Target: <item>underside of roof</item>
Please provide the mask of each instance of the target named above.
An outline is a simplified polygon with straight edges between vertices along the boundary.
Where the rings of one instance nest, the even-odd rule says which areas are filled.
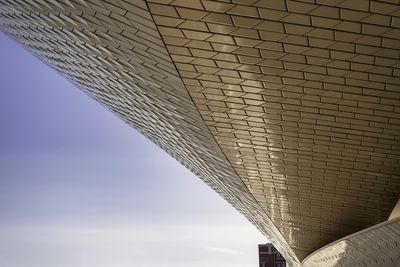
[[[296,266],[311,253],[334,241],[387,220],[400,195],[400,5],[398,0],[377,1],[361,0],[260,1],[254,0],[215,1],[201,0],[61,0],[29,0],[12,1],[0,0],[0,29],[76,85],[100,102],[165,150],[201,178],[260,229],[285,256],[291,266]]]

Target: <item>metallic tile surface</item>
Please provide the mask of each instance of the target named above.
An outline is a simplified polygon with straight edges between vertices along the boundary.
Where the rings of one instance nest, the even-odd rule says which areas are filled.
[[[28,1],[0,0],[0,29],[22,45],[40,59],[119,116],[123,120],[134,127],[197,175],[244,215],[280,249],[292,266],[297,266],[299,262],[285,240],[231,166],[205,124],[185,88],[165,47],[144,1],[136,0],[122,1],[74,0],[52,1],[42,0]],[[184,11],[187,16],[196,17],[192,11]],[[177,23],[170,19],[166,18],[159,20],[171,23]],[[164,12],[175,12],[169,8]]]
[[[379,1],[325,0],[296,1],[282,0],[215,1],[147,0],[150,11],[184,83],[207,125],[230,162],[250,191],[283,235],[300,260],[317,249],[339,238],[381,222],[387,219],[398,198],[400,190],[400,136],[400,48],[400,6],[398,0]]]
[[[296,266],[310,253],[335,240],[386,220],[399,197],[400,187],[400,147],[399,143],[400,117],[400,6],[398,0],[377,1],[357,0],[314,1],[254,0],[211,1],[205,0],[107,0],[0,0],[0,29],[23,45],[36,56],[114,112],[122,119],[137,129],[201,178],[259,228],[285,256],[291,266]],[[330,253],[336,257],[342,255],[340,246],[335,246]]]
[[[392,220],[385,222],[364,230],[336,241],[320,249],[306,258],[303,262],[304,267],[363,267],[395,267],[400,265],[400,217]]]

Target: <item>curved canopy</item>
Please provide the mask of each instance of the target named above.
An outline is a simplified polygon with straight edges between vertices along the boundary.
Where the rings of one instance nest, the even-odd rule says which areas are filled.
[[[30,0],[12,1],[0,0],[0,29],[23,45],[42,60],[136,128],[195,173],[241,212],[269,238],[294,267],[311,253],[331,242],[386,220],[399,197],[400,187],[400,60],[400,6],[397,0],[378,1],[358,0],[313,1],[255,0],[214,1],[204,0],[106,0]]]

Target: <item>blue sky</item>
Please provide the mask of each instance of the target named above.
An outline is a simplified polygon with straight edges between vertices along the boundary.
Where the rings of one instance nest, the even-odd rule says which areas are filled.
[[[31,55],[5,35],[0,35],[0,266],[15,267],[161,267],[249,267],[258,265],[257,244],[266,242],[264,237],[241,215],[201,181],[168,155],[111,113]]]

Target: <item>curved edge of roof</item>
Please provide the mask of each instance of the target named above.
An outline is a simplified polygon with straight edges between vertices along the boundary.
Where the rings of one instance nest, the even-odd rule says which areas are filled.
[[[398,241],[400,238],[400,218],[394,218],[394,219],[378,224],[358,232],[337,240],[317,250],[305,258],[302,262],[302,266],[307,267],[311,267],[324,266],[328,267],[351,266],[380,266],[395,267],[400,261],[400,249]]]
[[[236,173],[217,144],[187,92],[178,73],[169,60],[170,56],[161,39],[157,38],[156,27],[149,12],[144,5],[138,6],[139,14],[133,14],[122,23],[111,16],[103,16],[101,12],[93,14],[92,10],[115,13],[101,2],[80,1],[85,5],[60,2],[57,7],[50,5],[44,5],[42,1],[19,1],[26,3],[10,2],[0,6],[0,29],[9,36],[21,44],[30,52],[99,102],[164,150],[203,180],[241,213],[271,241],[285,257],[291,267],[300,266],[300,262],[285,239]],[[82,12],[83,16],[74,15],[74,10]],[[117,42],[113,41],[113,36],[121,37]],[[124,46],[133,48],[121,50]],[[150,50],[157,50],[156,53],[148,50],[150,44]],[[86,29],[95,29],[94,33]],[[135,60],[126,62],[126,58]]]

